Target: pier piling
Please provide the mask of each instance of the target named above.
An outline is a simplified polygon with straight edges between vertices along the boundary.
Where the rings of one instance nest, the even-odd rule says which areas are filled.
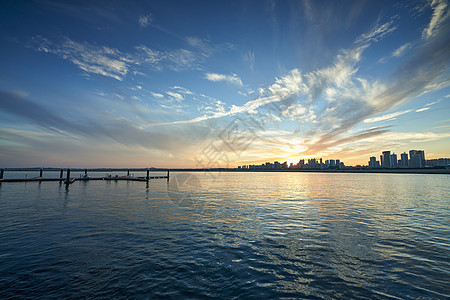
[[[147,173],[146,177],[147,181],[148,181],[150,177],[149,176],[149,170],[147,167]]]
[[[67,169],[67,178],[66,178],[68,182],[70,179],[70,169]]]
[[[60,179],[63,180],[63,174],[64,170],[62,168],[60,171]]]
[[[169,181],[169,178],[170,170],[167,170],[167,181]]]
[[[85,176],[86,174],[87,176],[88,171],[86,168],[84,171]]]
[[[0,180],[4,178],[4,170],[3,167],[0,171]]]
[[[127,176],[130,176],[130,170],[128,168],[127,172]]]
[[[43,177],[43,168],[40,169],[40,173],[39,177]]]

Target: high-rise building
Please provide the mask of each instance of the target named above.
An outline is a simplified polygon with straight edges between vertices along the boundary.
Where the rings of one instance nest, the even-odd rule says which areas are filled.
[[[377,157],[372,156],[374,157],[370,157],[370,159],[368,163],[369,167],[371,168],[375,168],[379,166],[379,165],[377,166],[378,161],[377,163],[376,158]]]
[[[391,154],[390,158],[390,162],[391,168],[393,168],[397,167],[398,163],[397,159],[397,155],[394,153],[392,154]]]
[[[380,167],[383,167],[383,155],[380,155]]]
[[[382,167],[385,168],[391,168],[391,156],[390,151],[383,151],[382,154]]]
[[[410,150],[409,153],[410,158],[409,161],[409,167],[412,168],[421,168],[425,167],[425,158],[424,151],[422,150]]]
[[[303,168],[305,164],[305,163],[304,159],[300,159],[302,160],[299,160],[298,166],[301,168]]]
[[[400,155],[400,160],[399,167],[402,168],[407,168],[408,166],[408,153],[404,152],[401,154]]]
[[[401,154],[401,158],[400,167],[403,168],[407,168],[408,166],[408,154],[405,152]]]

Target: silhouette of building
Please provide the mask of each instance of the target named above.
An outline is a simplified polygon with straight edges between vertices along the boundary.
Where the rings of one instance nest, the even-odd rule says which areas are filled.
[[[390,167],[393,168],[397,167],[398,163],[397,158],[397,156],[394,152],[392,155],[391,153],[390,160]]]
[[[376,159],[376,157],[372,156],[374,157],[370,157],[368,164],[369,168],[379,168],[380,166],[379,160],[378,162]]]
[[[336,160],[329,160],[333,163],[329,165],[329,161],[327,159],[324,164],[322,159],[311,158],[310,160],[309,158],[307,164],[303,158],[296,164],[290,163],[289,166],[286,160],[283,164],[277,161],[273,163],[267,162],[260,165],[256,165],[240,166],[236,169],[243,170],[274,170],[297,169],[303,169],[301,168],[310,169],[346,169],[345,164],[338,159]]]
[[[298,165],[301,169],[302,168],[305,166],[305,162],[304,159],[300,159]]]
[[[424,168],[425,166],[425,155],[423,150],[410,150],[409,153],[410,158],[409,161],[409,168]]]
[[[390,151],[383,151],[382,154],[382,167],[385,168],[391,168],[391,156]]]
[[[330,167],[335,167],[336,163],[335,165],[335,161],[336,160],[332,159],[330,161]]]
[[[408,168],[408,154],[405,152],[401,154],[401,157],[400,164],[399,164],[401,168]]]
[[[450,158],[440,158],[438,159],[430,159],[426,161],[426,165],[432,167],[450,167]]]

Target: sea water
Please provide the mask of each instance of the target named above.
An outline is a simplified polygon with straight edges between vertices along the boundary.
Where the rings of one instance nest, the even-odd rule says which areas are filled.
[[[57,182],[24,182],[0,184],[0,298],[175,298],[283,298],[402,298],[450,298],[450,175],[400,174],[299,173],[287,172],[210,172],[172,173],[169,182],[163,178],[147,182],[103,181],[77,182],[67,185]]]

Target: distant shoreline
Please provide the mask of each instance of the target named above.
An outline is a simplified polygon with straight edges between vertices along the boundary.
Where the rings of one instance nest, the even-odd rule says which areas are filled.
[[[26,171],[30,172],[42,170],[46,172],[58,172],[62,169],[65,170],[69,169],[74,172],[82,172],[87,169],[90,172],[125,172],[129,171],[134,172],[144,172],[148,170],[152,172],[165,172],[168,170],[178,172],[239,172],[244,173],[267,172],[295,172],[318,173],[376,173],[399,174],[450,174],[450,169],[442,168],[431,168],[409,169],[349,169],[333,170],[327,169],[323,170],[317,169],[290,169],[268,170],[245,170],[234,168],[58,168],[50,167],[46,168],[34,167],[29,168],[2,168],[7,172],[11,171],[15,172],[20,171]]]

